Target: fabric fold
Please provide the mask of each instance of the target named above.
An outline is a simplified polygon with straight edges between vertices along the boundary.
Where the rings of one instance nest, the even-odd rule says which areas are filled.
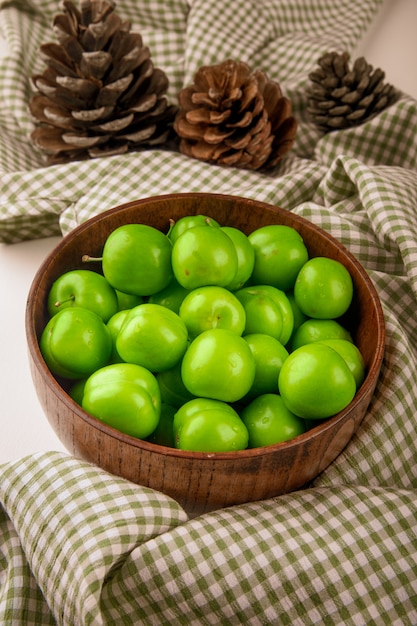
[[[126,559],[127,555],[138,545],[186,520],[187,516],[180,505],[165,495],[114,477],[100,469],[61,453],[51,453],[23,458],[19,463],[3,467],[0,490],[3,508],[10,521],[7,526],[10,539],[1,545],[8,547],[12,538],[18,538],[27,561],[23,561],[24,576],[20,593],[24,594],[27,580],[32,588],[34,578],[58,624],[78,625],[102,623],[99,613],[100,595],[104,586]],[[10,603],[10,594],[3,593],[3,584],[1,604],[4,619],[15,610],[14,600]],[[8,564],[7,549],[2,559]],[[10,581],[18,582],[19,578],[15,578],[10,574]]]
[[[2,466],[1,497],[0,619],[3,624],[59,624],[65,626],[109,626],[113,624],[231,624],[290,623],[298,626],[316,624],[399,623],[412,626],[417,620],[417,576],[415,572],[417,495],[415,490],[343,485],[309,489],[268,500],[224,509],[189,520],[179,505],[162,494],[111,476],[102,470],[62,453],[43,453]]]
[[[3,99],[0,114],[0,131],[4,140],[0,143],[0,241],[10,243],[68,232],[82,221],[109,208],[135,198],[179,191],[213,191],[257,198],[292,210],[297,203],[311,199],[315,188],[309,181],[323,175],[325,170],[314,157],[315,146],[322,135],[306,119],[306,87],[308,76],[321,54],[330,47],[353,48],[381,5],[381,0],[345,0],[333,6],[321,1],[313,11],[309,3],[253,2],[249,0],[240,0],[227,7],[215,0],[209,2],[174,0],[164,4],[119,0],[116,11],[131,21],[133,31],[141,33],[145,44],[149,47],[154,65],[164,70],[169,78],[168,99],[176,104],[180,89],[191,82],[198,67],[232,58],[247,62],[254,69],[262,69],[271,80],[277,80],[293,104],[294,112],[299,122],[299,129],[294,149],[273,172],[249,173],[235,168],[221,168],[183,157],[175,149],[145,150],[115,159],[107,157],[45,168],[43,157],[29,139],[34,126],[27,107],[32,91],[30,76],[43,70],[43,63],[38,51],[41,44],[54,39],[51,22],[58,9],[55,0],[38,0],[30,3],[0,2],[0,31],[8,46],[8,55],[0,61],[0,90]],[[332,138],[337,144],[340,133],[333,133]]]

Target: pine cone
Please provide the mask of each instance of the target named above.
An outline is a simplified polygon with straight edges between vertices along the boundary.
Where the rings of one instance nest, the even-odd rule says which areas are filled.
[[[308,75],[311,81],[308,91],[309,99],[307,109],[311,120],[319,127],[327,132],[336,129],[342,129],[358,125],[375,116],[385,108],[391,105],[398,97],[398,92],[389,84],[384,84],[385,73],[379,68],[373,71],[373,67],[362,57],[358,58],[350,69],[349,62],[350,57],[348,53],[329,52],[323,55],[318,61],[319,68]]]
[[[46,153],[49,164],[125,153],[142,147],[162,144],[168,139],[177,108],[167,103],[168,78],[162,70],[153,67],[148,47],[143,46],[141,35],[130,32],[131,23],[123,20],[114,12],[115,3],[108,0],[80,0],[80,10],[69,0],[63,0],[63,13],[55,15],[52,27],[59,43],[46,43],[39,48],[47,66],[42,74],[33,76],[32,80],[37,91],[30,100],[30,111],[39,124],[32,134],[32,141]]]
[[[297,123],[292,114],[291,102],[283,96],[278,83],[268,80],[267,76],[261,71],[252,72],[246,63],[227,60],[218,65],[200,67],[194,77],[194,83],[182,89],[179,95],[179,109],[173,126],[180,138],[180,152],[191,157],[212,163],[256,170],[262,167],[273,167],[291,149],[296,135]]]

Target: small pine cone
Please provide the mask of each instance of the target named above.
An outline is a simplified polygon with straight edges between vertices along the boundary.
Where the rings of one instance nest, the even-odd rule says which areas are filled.
[[[327,132],[332,130],[348,128],[361,124],[375,116],[385,108],[391,105],[398,97],[398,93],[392,85],[383,83],[385,74],[379,67],[373,71],[373,67],[362,57],[358,58],[350,69],[349,61],[350,57],[348,53],[329,52],[323,55],[318,61],[319,67],[309,75],[311,83],[308,89],[308,103],[307,110],[312,121],[319,127]]]
[[[227,60],[220,64],[201,67],[194,76],[194,83],[182,89],[179,95],[179,110],[174,121],[174,128],[180,138],[179,151],[190,157],[215,164],[256,170],[262,167],[269,168],[275,166],[285,153],[291,149],[296,135],[297,123],[292,114],[291,102],[282,95],[279,84],[269,80],[263,72],[259,71],[252,72],[246,63]]]
[[[78,10],[70,0],[63,0],[63,13],[55,15],[53,29],[59,43],[42,44],[39,51],[47,66],[43,73],[32,77],[36,92],[30,100],[30,110],[38,125],[32,134],[33,142],[46,153],[48,164],[120,154],[146,146],[163,144],[170,135],[177,108],[167,102],[168,79],[163,71],[153,66],[148,48],[143,46],[141,36],[130,32],[131,23],[123,20],[114,12],[115,3],[110,0],[81,0]]]

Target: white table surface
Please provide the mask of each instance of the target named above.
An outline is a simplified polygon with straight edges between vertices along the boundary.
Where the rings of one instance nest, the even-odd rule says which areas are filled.
[[[28,366],[24,321],[26,300],[29,288],[35,273],[42,261],[60,239],[55,237],[10,245],[0,244],[0,291],[1,295],[0,318],[0,392],[1,402],[0,425],[0,463],[17,459],[25,455],[43,451],[65,449],[54,433],[43,413],[36,396]],[[417,98],[417,0],[386,0],[379,15],[351,58],[364,55],[369,62],[385,71],[387,81]],[[5,44],[0,40],[0,54],[5,54]]]

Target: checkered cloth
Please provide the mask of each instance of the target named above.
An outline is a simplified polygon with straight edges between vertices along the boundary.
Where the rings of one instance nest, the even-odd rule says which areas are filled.
[[[127,624],[291,624],[296,626],[331,624],[416,626],[417,620],[417,248],[417,102],[405,93],[395,104],[359,127],[322,135],[306,117],[307,76],[324,50],[352,50],[382,4],[379,0],[233,0],[119,0],[116,11],[128,18],[150,48],[155,65],[163,68],[170,78],[169,98],[174,102],[180,88],[191,81],[197,67],[231,58],[243,60],[277,80],[292,103],[300,126],[295,146],[271,174],[207,165],[167,150],[150,150],[92,161],[47,167],[28,139],[32,126],[27,107],[30,90],[28,76],[41,68],[37,47],[51,38],[50,23],[59,6],[55,0],[0,0],[0,29],[11,53],[0,63],[0,185],[0,237],[4,243],[68,232],[91,216],[126,201],[168,192],[203,191],[235,194],[266,201],[306,217],[338,238],[367,269],[378,291],[385,314],[387,338],[385,357],[374,398],[356,435],[336,460],[305,490],[262,502],[229,508],[189,520],[180,505],[163,494],[122,480],[68,455],[53,452],[35,455],[1,466],[0,497],[0,623],[9,625],[30,624],[94,625]]]

